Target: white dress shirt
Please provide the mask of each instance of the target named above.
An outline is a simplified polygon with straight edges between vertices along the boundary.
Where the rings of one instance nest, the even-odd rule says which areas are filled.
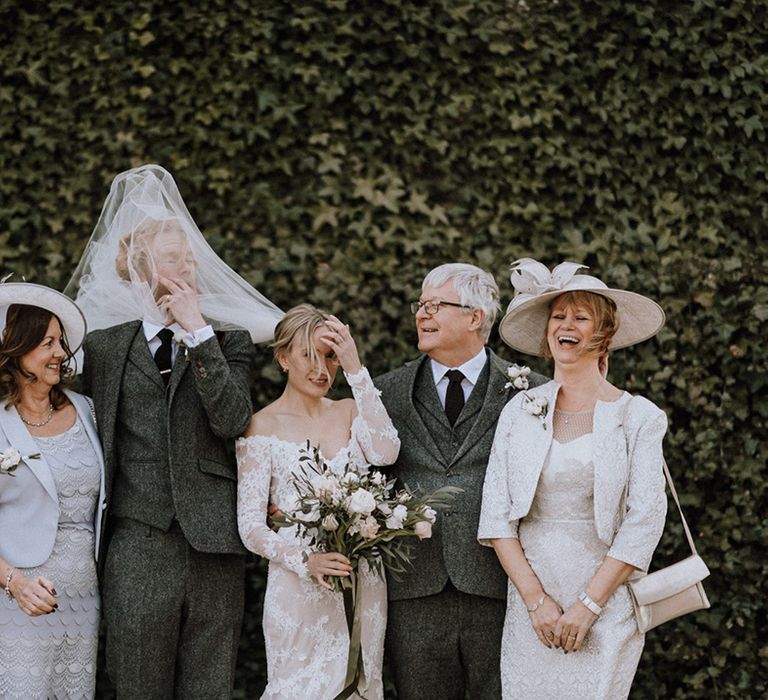
[[[466,403],[484,367],[487,360],[486,350],[483,347],[480,352],[461,365],[457,367],[446,366],[433,359],[430,359],[433,377],[438,395],[442,406],[445,407],[446,394],[449,381],[446,374],[449,370],[454,369],[461,371],[464,376],[461,385]]]
[[[176,338],[179,333],[183,342],[188,347],[195,347],[215,335],[212,326],[208,325],[191,333],[186,332],[178,323],[174,323],[166,327],[174,333],[174,337],[172,340],[172,364],[174,364],[178,353],[179,343]],[[148,319],[143,319],[143,331],[149,347],[150,352],[153,357],[161,344],[161,341],[156,334],[165,327]]]

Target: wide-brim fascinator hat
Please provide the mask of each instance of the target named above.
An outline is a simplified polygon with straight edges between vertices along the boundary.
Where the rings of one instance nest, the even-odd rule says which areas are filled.
[[[75,353],[83,343],[87,329],[85,317],[77,305],[69,298],[63,294],[46,286],[30,283],[13,283],[7,282],[0,284],[0,332],[4,331],[6,313],[9,306],[15,304],[20,304],[39,307],[49,311],[59,318],[71,352]]]
[[[499,326],[500,337],[508,346],[527,354],[541,356],[552,300],[567,292],[590,292],[610,298],[617,306],[618,329],[610,343],[608,350],[620,349],[649,339],[661,330],[665,322],[664,310],[654,301],[636,292],[610,288],[598,278],[587,274],[577,274],[585,265],[572,262],[563,262],[550,271],[544,264],[529,258],[523,258],[512,263],[511,282],[516,292]]]

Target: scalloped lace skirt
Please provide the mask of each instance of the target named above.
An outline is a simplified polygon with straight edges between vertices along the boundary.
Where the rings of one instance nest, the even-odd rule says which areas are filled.
[[[11,601],[3,594],[0,604],[0,699],[9,700],[94,698],[100,603],[95,565],[93,556],[94,536],[89,530],[59,527],[51,556],[42,566],[18,570],[28,576],[43,576],[53,581],[57,590],[58,609],[50,614],[31,617],[22,612],[15,601]]]

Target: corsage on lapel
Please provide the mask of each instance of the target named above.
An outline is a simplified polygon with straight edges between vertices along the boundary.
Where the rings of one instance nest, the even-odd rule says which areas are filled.
[[[531,372],[530,367],[514,364],[507,367],[506,374],[509,380],[504,386],[504,390],[515,389],[523,392],[524,400],[522,406],[525,411],[530,415],[540,418],[543,427],[546,431],[546,418],[549,406],[549,400],[545,397],[534,397],[527,393],[529,386],[528,376]]]
[[[39,459],[41,454],[37,453],[23,456],[17,448],[11,447],[0,453],[0,475],[4,474],[14,477],[13,471],[22,463],[30,459]]]
[[[177,330],[173,337],[173,339],[178,345],[179,350],[183,349],[183,352],[185,360],[188,360],[188,347],[186,341],[187,334]]]

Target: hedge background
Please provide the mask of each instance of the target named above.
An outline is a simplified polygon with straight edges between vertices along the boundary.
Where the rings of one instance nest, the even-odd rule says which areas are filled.
[[[768,19],[763,1],[635,1],[391,0],[214,0],[181,4],[147,0],[74,1],[0,0],[0,270],[62,289],[83,249],[115,173],[144,162],[160,162],[172,172],[199,227],[226,261],[284,309],[301,299],[324,305],[351,322],[370,369],[381,372],[414,355],[415,335],[407,308],[428,268],[459,259],[491,269],[509,301],[508,262],[520,256],[583,261],[608,282],[659,298],[669,322],[657,339],[612,357],[611,379],[663,406],[671,418],[666,453],[712,576],[707,583],[713,610],[686,617],[649,634],[632,698],[764,698],[768,692],[765,589],[767,520],[765,322],[768,318],[766,142]],[[265,669],[259,622],[264,567],[253,562],[236,697],[257,697]],[[255,399],[261,406],[280,392],[280,378],[265,353],[256,371]],[[660,566],[685,553],[680,525],[672,513],[655,564]],[[510,357],[494,332],[491,346]]]

